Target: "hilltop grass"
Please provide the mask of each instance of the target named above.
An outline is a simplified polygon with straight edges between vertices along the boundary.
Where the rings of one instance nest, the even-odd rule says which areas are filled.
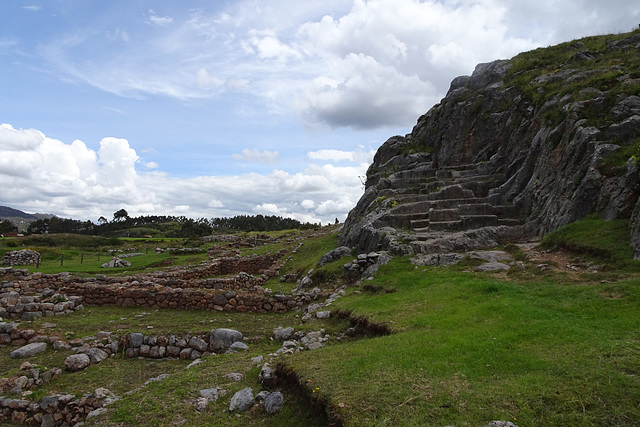
[[[622,219],[610,221],[604,221],[600,215],[591,215],[584,219],[570,224],[546,235],[542,240],[542,247],[547,249],[568,251],[577,256],[593,262],[603,262],[619,268],[629,268],[638,270],[639,263],[633,261],[633,252],[629,244],[630,234],[628,220]]]

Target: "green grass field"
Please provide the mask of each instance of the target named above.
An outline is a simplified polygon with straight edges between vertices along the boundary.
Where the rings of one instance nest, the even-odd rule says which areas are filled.
[[[325,328],[329,334],[347,329],[348,321],[335,318],[302,324],[299,312],[277,315],[93,307],[54,319],[57,332],[79,338],[104,330],[120,334],[131,331],[162,333],[204,332],[219,327],[233,327],[250,337],[248,353],[210,357],[202,365],[186,370],[187,361],[160,361],[114,358],[80,373],[68,374],[35,393],[40,396],[52,391],[84,393],[102,385],[121,395],[160,373],[171,373],[170,378],[119,400],[107,415],[88,421],[86,425],[123,426],[207,425],[212,426],[241,425],[302,426],[327,425],[327,419],[313,410],[313,402],[329,403],[328,411],[338,415],[347,426],[482,426],[492,420],[508,420],[519,426],[640,426],[640,282],[637,263],[626,248],[629,233],[624,222],[607,222],[591,217],[548,236],[543,245],[560,250],[576,262],[598,266],[598,272],[572,272],[540,270],[515,248],[507,248],[526,262],[523,269],[514,268],[508,273],[474,273],[472,264],[449,267],[417,267],[401,256],[380,269],[372,281],[347,288],[347,295],[329,306],[387,326],[394,333],[373,338],[355,338],[331,342],[321,349],[278,358],[305,386],[304,392],[283,384],[287,408],[273,417],[257,409],[238,416],[227,411],[232,393],[248,385],[259,391],[258,371],[249,358],[274,352],[280,346],[268,338],[276,326],[292,326],[297,330],[309,331]],[[307,272],[324,253],[338,244],[335,234],[318,234],[306,242],[281,272]],[[230,392],[204,413],[197,413],[190,403],[199,389],[218,385]],[[347,258],[323,267],[315,277],[328,279],[323,288],[345,283],[339,268]],[[35,359],[44,366],[61,366],[67,353],[47,351]],[[9,358],[7,350],[0,350],[0,376],[16,372],[20,362]],[[245,372],[245,380],[232,384],[223,375],[229,372]],[[35,328],[48,319],[40,319],[28,325]]]

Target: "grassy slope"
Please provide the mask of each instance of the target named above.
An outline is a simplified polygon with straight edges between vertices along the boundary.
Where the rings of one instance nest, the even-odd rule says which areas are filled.
[[[311,357],[307,354],[296,355],[291,360],[294,369],[330,399],[351,426],[406,425],[482,425],[493,419],[511,420],[521,425],[637,425],[640,421],[640,383],[640,290],[634,268],[618,274],[623,280],[601,282],[602,275],[586,274],[573,278],[560,273],[543,273],[533,267],[513,273],[508,277],[438,268],[413,267],[406,259],[397,259],[380,271],[371,285],[397,289],[395,293],[353,295],[337,302],[336,306],[393,326],[396,334],[324,348]],[[607,223],[591,218],[550,237],[581,252],[574,255],[598,261],[612,262],[611,250],[604,259],[593,259],[593,253],[608,246],[612,237],[619,239],[620,222]]]

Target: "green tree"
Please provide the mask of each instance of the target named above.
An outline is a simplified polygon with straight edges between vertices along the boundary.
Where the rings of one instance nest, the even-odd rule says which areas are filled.
[[[18,227],[12,222],[8,220],[4,220],[0,222],[0,233],[16,232],[18,231]]]
[[[120,209],[114,213],[113,218],[114,221],[120,221],[125,220],[129,217],[127,211],[124,209]]]

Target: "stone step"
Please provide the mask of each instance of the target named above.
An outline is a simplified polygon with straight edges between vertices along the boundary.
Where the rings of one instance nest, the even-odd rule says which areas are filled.
[[[466,230],[479,228],[489,226],[498,226],[498,217],[495,215],[461,215],[460,217],[462,225],[462,229]]]
[[[450,221],[456,221],[460,219],[460,212],[459,208],[451,208],[447,209],[435,209],[429,212],[428,218],[431,222]]]
[[[411,169],[404,170],[394,173],[392,176],[398,179],[419,178],[425,179],[435,177],[437,169],[435,169],[428,167],[419,167]]]
[[[434,222],[430,220],[428,230],[431,231],[446,231],[450,232],[455,231],[459,231],[463,229],[463,225],[461,220],[457,220],[455,221],[440,221]]]
[[[465,188],[460,185],[450,185],[439,188],[439,191],[429,193],[427,196],[429,200],[441,200],[458,199],[473,198],[475,197],[474,192],[470,190]]]
[[[412,220],[411,223],[411,228],[415,231],[422,230],[420,229],[428,230],[428,228],[430,221],[429,219],[419,219],[417,220]]]
[[[514,226],[521,225],[524,223],[524,219],[510,218],[499,218],[498,221],[498,225],[510,226]]]

